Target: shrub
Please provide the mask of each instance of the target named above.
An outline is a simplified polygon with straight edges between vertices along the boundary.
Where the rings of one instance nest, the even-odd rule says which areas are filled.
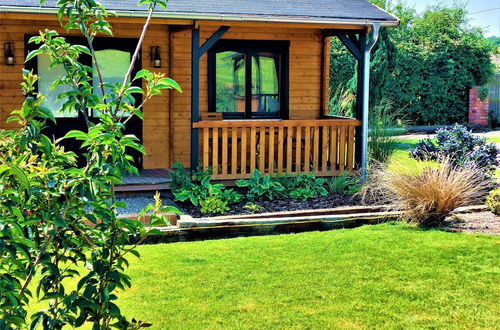
[[[405,217],[421,226],[428,227],[433,227],[441,225],[447,216],[458,207],[464,206],[479,197],[484,193],[486,186],[482,179],[480,169],[470,167],[466,168],[454,165],[446,158],[439,167],[425,167],[421,169],[409,169],[401,164],[397,171],[393,170],[389,171],[386,166],[380,164],[371,172],[369,181],[363,189],[363,200],[372,199],[391,202],[392,208],[403,211]]]
[[[260,212],[265,209],[264,208],[264,207],[255,203],[249,202],[244,206],[244,209],[246,209],[254,213]]]
[[[328,193],[324,186],[325,186],[325,179],[321,178],[316,178],[314,174],[301,174],[296,177],[290,180],[287,188],[289,192],[288,196],[294,199],[306,200],[320,196],[326,196]]]
[[[185,202],[189,202],[195,206],[199,206],[207,208],[206,200],[210,198],[213,199],[208,203],[211,205],[215,205],[214,198],[219,200],[226,205],[218,209],[224,209],[223,212],[227,211],[227,205],[237,203],[242,199],[242,195],[232,189],[228,189],[222,184],[211,184],[211,174],[209,170],[204,170],[198,169],[196,173],[194,173],[193,178],[200,181],[198,182],[193,181],[188,173],[180,163],[176,163],[172,165],[175,170],[171,173],[172,181],[172,190],[175,201]]]
[[[249,190],[246,195],[250,201],[266,199],[269,200],[273,200],[283,195],[285,189],[283,185],[279,182],[275,180],[268,175],[262,176],[261,172],[257,168],[253,172],[251,177],[247,180],[237,180],[236,185],[241,188],[245,188]]]
[[[369,133],[368,150],[370,162],[387,162],[391,155],[398,149],[400,142],[393,137],[404,132],[404,125],[402,121],[397,118],[402,116],[399,111],[394,110],[391,103],[386,101],[382,100],[381,104],[373,108],[373,111],[370,112],[369,123],[370,128]]]
[[[350,195],[354,195],[360,191],[362,186],[361,186],[359,177],[351,173],[346,172],[342,173],[342,174],[327,181],[327,188],[329,193],[340,193]]]
[[[219,198],[214,196],[210,196],[200,202],[201,209],[200,211],[204,214],[209,214],[213,215],[218,214],[222,214],[229,210],[228,203],[228,202]]]
[[[410,151],[412,157],[419,160],[439,160],[445,158],[453,165],[464,167],[469,166],[478,167],[490,171],[494,170],[498,163],[499,152],[494,143],[487,143],[485,138],[475,136],[465,127],[461,125],[452,126],[437,130],[436,138],[437,142],[435,144],[432,140],[428,139],[420,141],[414,150]]]
[[[486,205],[490,208],[491,212],[495,214],[496,215],[500,215],[500,188],[498,188],[492,191],[491,191],[486,200]]]

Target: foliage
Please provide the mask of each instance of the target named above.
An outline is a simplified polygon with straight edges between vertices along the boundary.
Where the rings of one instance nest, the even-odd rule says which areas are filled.
[[[478,88],[478,99],[483,102],[487,100],[489,95],[489,90],[488,86],[482,86]]]
[[[172,182],[172,191],[176,201],[184,202],[188,201],[195,206],[205,206],[205,209],[210,209],[210,205],[214,205],[218,202],[215,202],[216,199],[220,200],[221,206],[223,203],[226,207],[220,207],[217,209],[226,209],[228,204],[234,204],[239,202],[243,197],[233,189],[228,189],[222,184],[213,184],[211,181],[211,171],[198,169],[194,174],[192,179],[181,163],[175,163],[171,166],[175,170],[171,172]],[[210,202],[205,201],[209,198],[211,198]]]
[[[201,211],[204,214],[212,214],[210,215],[218,214],[222,214],[229,210],[228,203],[228,202],[220,198],[214,196],[210,196],[205,199],[200,201]]]
[[[247,202],[244,206],[243,208],[248,210],[254,213],[256,213],[260,212],[264,210],[264,206],[263,208],[262,206],[252,202]]]
[[[279,182],[268,175],[264,176],[261,173],[258,169],[254,169],[251,177],[247,180],[237,180],[236,185],[241,188],[248,188],[247,195],[246,195],[248,200],[252,201],[265,199],[269,200],[273,200],[283,195],[285,189],[283,185]]]
[[[327,188],[329,193],[336,194],[334,193],[341,194],[354,195],[359,192],[361,188],[360,179],[352,173],[344,172],[338,176],[334,177],[327,181]]]
[[[45,30],[29,41],[41,46],[26,56],[28,61],[42,54],[48,55],[54,65],[61,65],[65,70],[65,76],[55,82],[54,87],[61,84],[70,85],[73,90],[58,96],[67,99],[62,110],[69,112],[81,112],[85,116],[88,111],[98,110],[100,114],[98,123],[87,122],[87,131],[71,131],[62,139],[55,142],[42,133],[48,121],[56,122],[50,110],[41,106],[44,96],[36,92],[37,77],[25,70],[22,92],[26,97],[21,109],[14,111],[9,121],[18,122],[20,129],[0,132],[0,257],[0,329],[27,328],[27,309],[36,300],[42,302],[44,308],[33,312],[29,328],[60,329],[64,327],[79,327],[88,322],[96,329],[147,327],[148,323],[127,321],[117,304],[117,290],[130,287],[131,279],[125,272],[129,255],[140,256],[132,242],[140,243],[155,230],[145,228],[141,222],[118,218],[116,210],[127,206],[115,201],[113,186],[121,181],[125,172],[137,173],[127,152],[131,149],[144,152],[136,137],[123,134],[123,128],[127,120],[119,114],[142,118],[143,103],[136,106],[130,101],[135,93],[142,94],[144,102],[170,88],[181,89],[174,81],[146,70],[140,71],[134,79],[143,79],[147,89],[132,87],[130,83],[113,85],[103,98],[93,91],[92,78],[93,69],[78,62],[81,57],[90,55],[98,68],[92,41],[97,34],[112,35],[111,26],[104,20],[111,14],[93,0],[59,0],[59,18],[68,31],[77,30],[86,37],[89,45],[71,45],[55,31]],[[64,150],[58,143],[67,139],[81,140],[86,165],[82,168],[78,168],[75,154]],[[164,224],[166,220],[155,212],[163,209],[159,203],[152,207],[151,225]],[[66,284],[68,278],[77,281],[78,285],[70,291]],[[149,16],[153,14],[155,2],[142,0],[149,5]],[[124,81],[129,81],[130,69]]]
[[[186,189],[190,187],[192,183],[192,180],[186,169],[183,164],[179,162],[175,162],[171,167],[172,171],[170,173],[171,182],[170,184],[170,188],[172,191],[176,191],[182,188]]]
[[[491,212],[495,214],[496,215],[500,215],[500,188],[498,188],[492,191],[491,191],[486,200],[486,205],[490,208]]]
[[[400,166],[400,168],[388,170],[387,166],[380,164],[371,171],[369,181],[363,188],[363,194],[364,200],[373,200],[390,201],[394,209],[403,211],[406,219],[424,227],[433,227],[440,226],[443,222],[456,208],[467,205],[472,201],[481,197],[487,187],[483,178],[481,169],[472,167],[461,167],[454,165],[449,159],[444,159],[440,165],[436,167],[427,166],[415,170]]]
[[[291,180],[287,186],[288,194],[291,198],[295,199],[306,200],[314,198],[320,196],[326,196],[328,193],[325,187],[325,179],[321,178],[316,178],[314,174],[310,173],[308,174],[300,174]]]
[[[378,5],[399,17],[402,21],[399,27],[391,29],[383,29],[373,52],[370,98],[370,108],[379,105],[383,99],[389,100],[395,109],[402,109],[405,120],[418,125],[439,125],[466,122],[468,111],[468,91],[471,87],[484,85],[493,74],[493,65],[490,57],[495,47],[484,38],[482,30],[470,26],[466,10],[458,5],[448,8],[439,5],[427,8],[422,14],[417,14],[413,9],[401,2],[394,4],[390,1],[372,0]],[[330,93],[332,100],[337,90],[343,88],[345,93],[356,95],[357,65],[353,57],[338,40],[332,40],[330,80]]]
[[[419,160],[439,160],[447,157],[452,164],[465,167],[470,166],[479,167],[488,171],[494,170],[499,165],[499,152],[494,143],[487,143],[485,138],[479,137],[472,134],[466,127],[459,125],[443,128],[436,131],[436,143],[429,139],[422,140],[417,145],[415,149],[410,152],[412,157]]]
[[[397,139],[393,138],[397,135],[401,134],[404,130],[402,121],[398,118],[401,118],[400,111],[395,110],[390,102],[386,102],[382,101],[382,103],[374,107],[369,116],[369,125],[370,129],[369,133],[368,150],[370,162],[379,162],[386,163],[390,157],[397,149],[400,143]]]

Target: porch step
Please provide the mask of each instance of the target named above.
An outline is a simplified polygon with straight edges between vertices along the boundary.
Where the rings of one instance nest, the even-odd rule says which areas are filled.
[[[115,192],[142,192],[149,191],[168,190],[170,186],[171,179],[169,174],[169,170],[165,169],[144,169],[139,171],[139,175],[134,175],[128,174],[124,176],[123,180],[123,184],[117,185],[115,188]]]

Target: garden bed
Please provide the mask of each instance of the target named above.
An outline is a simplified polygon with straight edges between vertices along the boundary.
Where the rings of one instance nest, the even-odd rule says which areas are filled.
[[[249,201],[245,198],[238,203],[229,205],[229,210],[223,214],[224,216],[241,215],[245,215],[291,211],[323,209],[328,209],[345,206],[358,206],[361,202],[359,197],[355,196],[351,196],[344,194],[328,194],[330,195],[317,197],[307,200],[299,200],[288,198],[282,198],[269,201]],[[186,203],[177,202],[176,203],[180,210],[194,218],[201,218],[210,216],[211,215],[202,213],[199,207]],[[255,203],[262,208],[258,210],[252,210],[244,207],[249,202]],[[168,197],[173,199],[173,195]]]

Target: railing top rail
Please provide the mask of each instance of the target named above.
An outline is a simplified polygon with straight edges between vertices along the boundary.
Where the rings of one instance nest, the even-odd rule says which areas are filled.
[[[233,120],[211,121],[204,121],[193,123],[193,128],[216,128],[229,127],[227,128],[236,127],[248,128],[255,127],[301,127],[324,126],[361,126],[361,122],[359,120],[351,119],[322,119],[318,120]]]

